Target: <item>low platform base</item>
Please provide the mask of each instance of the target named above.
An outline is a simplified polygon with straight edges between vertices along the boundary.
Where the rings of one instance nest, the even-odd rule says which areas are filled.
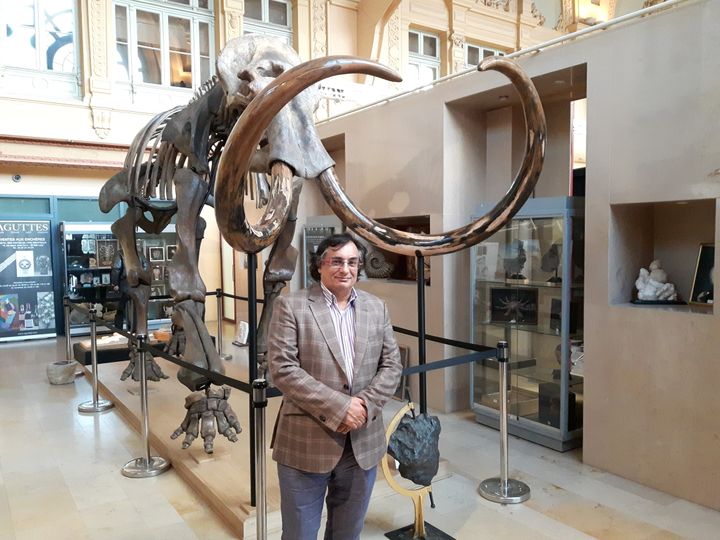
[[[148,461],[142,457],[130,461],[121,470],[123,476],[130,478],[144,478],[157,476],[167,471],[170,466],[170,462],[159,456],[151,456]]]
[[[392,540],[413,540],[414,538],[415,524],[409,525],[384,534],[386,537]],[[427,522],[425,522],[425,533],[424,540],[455,540],[453,537],[438,529]]]
[[[481,496],[490,501],[502,504],[516,504],[521,503],[529,499],[531,494],[530,488],[524,483],[520,481],[512,479],[507,479],[507,488],[505,493],[503,493],[501,479],[497,477],[482,481],[477,491]]]
[[[92,401],[84,402],[78,405],[78,411],[81,413],[96,413],[106,411],[114,407],[114,404],[110,401],[103,399],[98,399],[96,403]]]

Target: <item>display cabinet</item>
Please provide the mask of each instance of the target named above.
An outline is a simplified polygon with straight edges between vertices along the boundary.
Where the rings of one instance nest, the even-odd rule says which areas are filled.
[[[104,309],[103,317],[112,322],[116,309],[122,308],[120,295],[113,282],[112,269],[113,263],[118,255],[118,241],[110,229],[110,224],[96,223],[78,223],[62,222],[60,228],[64,241],[64,293],[72,302],[86,304],[86,308],[98,303],[103,305]],[[168,265],[174,255],[176,247],[176,237],[174,226],[170,225],[167,230],[159,234],[136,233],[138,250],[147,259],[151,272],[151,291],[148,308],[148,326],[154,328],[168,322],[172,304],[169,294]],[[88,319],[78,310],[74,310],[71,317],[71,330],[73,334],[82,333],[87,330]]]
[[[580,445],[582,436],[583,382],[583,285],[584,237],[583,198],[554,198],[530,199],[512,220],[501,230],[471,250],[472,316],[473,341],[491,347],[501,340],[508,341],[510,354],[508,385],[509,433],[563,451]],[[497,361],[485,360],[474,363],[472,381],[472,407],[479,423],[498,426],[499,388]]]

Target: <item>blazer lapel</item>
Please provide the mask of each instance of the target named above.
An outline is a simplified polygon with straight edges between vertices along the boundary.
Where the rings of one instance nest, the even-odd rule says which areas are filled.
[[[353,366],[353,381],[358,372],[358,369],[364,358],[366,348],[369,334],[369,315],[366,303],[363,300],[361,293],[358,292],[358,297],[355,302],[355,339],[354,350],[355,356]]]
[[[314,317],[322,335],[326,342],[334,358],[347,378],[347,374],[338,338],[336,334],[329,308],[319,286],[314,286],[311,290],[308,298],[310,310]]]

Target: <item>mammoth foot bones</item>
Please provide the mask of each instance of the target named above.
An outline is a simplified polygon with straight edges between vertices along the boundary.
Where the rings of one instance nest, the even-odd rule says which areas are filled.
[[[242,430],[238,418],[228,402],[231,388],[225,385],[218,389],[207,388],[204,392],[196,392],[186,397],[185,404],[187,412],[181,424],[170,436],[173,440],[185,433],[182,448],[187,449],[199,435],[203,438],[205,452],[209,454],[213,453],[214,440],[218,432],[232,442],[239,440],[237,436]]]
[[[147,380],[156,381],[169,378],[162,370],[160,366],[155,361],[152,355],[150,354],[131,353],[130,358],[130,362],[121,375],[120,380],[123,381],[132,376],[133,381],[140,381],[140,364],[137,360],[138,357],[144,356]]]

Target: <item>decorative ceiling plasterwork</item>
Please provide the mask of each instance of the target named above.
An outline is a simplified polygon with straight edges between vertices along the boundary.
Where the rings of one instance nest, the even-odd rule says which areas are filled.
[[[486,6],[494,8],[501,9],[505,11],[509,11],[510,5],[510,0],[482,0],[482,3]]]
[[[465,70],[465,46],[466,40],[465,36],[454,31],[450,36],[451,49],[452,67],[453,73],[459,72]]]
[[[107,61],[106,30],[107,24],[106,16],[107,0],[92,0],[89,4],[89,14],[91,38],[92,62],[92,73],[95,77],[108,78]]]
[[[313,0],[312,5],[312,40],[313,44],[312,53],[312,58],[319,58],[327,55],[327,0]]]
[[[554,29],[563,33],[567,33],[569,28],[575,21],[575,0],[562,0],[561,11],[560,15],[554,27]]]
[[[91,66],[91,75],[88,82],[88,88],[90,95],[89,105],[91,110],[92,126],[97,136],[101,139],[107,138],[110,134],[112,127],[112,112],[108,105],[112,90],[108,65],[108,36],[111,24],[109,14],[111,7],[110,0],[91,0],[87,4],[88,37],[90,48]]]
[[[92,106],[91,108],[93,127],[96,133],[100,139],[104,139],[108,137],[112,128],[112,112],[108,109],[101,108]]]
[[[402,59],[401,42],[401,21],[400,8],[398,7],[389,19],[387,24],[388,34],[388,66],[398,72],[402,71],[402,67],[401,63]]]
[[[534,1],[531,4],[531,16],[538,20],[537,25],[540,26],[544,26],[546,20],[544,16],[538,9]]]
[[[327,55],[327,20],[328,4],[327,0],[312,0],[312,58],[319,58]],[[328,118],[330,115],[330,99],[321,99],[315,114],[317,120]]]
[[[617,1],[618,0],[609,0],[608,7],[608,20],[613,19],[615,16]]]

